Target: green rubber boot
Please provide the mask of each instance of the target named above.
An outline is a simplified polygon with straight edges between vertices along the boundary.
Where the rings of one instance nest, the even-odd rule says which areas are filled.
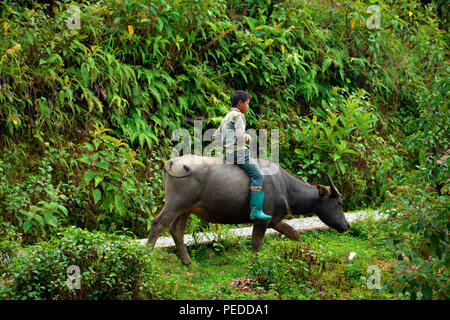
[[[254,219],[263,220],[270,220],[272,217],[263,213],[262,209],[264,196],[264,192],[262,191],[255,191],[251,190],[250,199],[250,206],[251,210],[250,217],[253,221]]]

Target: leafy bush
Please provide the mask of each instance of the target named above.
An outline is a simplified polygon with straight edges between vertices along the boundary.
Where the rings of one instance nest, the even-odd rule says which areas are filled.
[[[296,289],[296,293],[300,292],[307,297],[310,293],[311,284],[319,279],[326,268],[326,261],[323,261],[318,253],[310,249],[303,247],[299,244],[295,243],[289,243],[273,242],[257,255],[250,267],[252,276],[257,280],[260,285],[267,289],[273,289],[282,295],[287,289],[291,290],[294,286]]]
[[[18,146],[17,150],[10,154],[3,155],[0,159],[0,215],[3,220],[19,228],[24,235],[24,240],[27,241],[46,236],[53,228],[66,224],[68,215],[66,196],[60,192],[64,185],[58,179],[54,171],[58,161],[63,160],[66,155],[65,151],[58,152],[53,148],[49,148],[40,159],[33,161],[24,160],[22,162],[18,159],[23,159],[23,146]]]
[[[33,3],[33,9],[8,1],[0,14],[2,24],[0,93],[0,140],[12,150],[17,140],[34,145],[33,137],[42,133],[55,138],[53,147],[62,151],[67,142],[85,137],[93,119],[102,119],[114,137],[154,155],[154,146],[170,149],[170,130],[191,125],[195,119],[207,119],[207,126],[216,126],[227,111],[229,93],[236,88],[245,88],[253,95],[252,106],[248,114],[248,124],[257,128],[287,128],[280,145],[282,164],[289,170],[308,179],[324,179],[323,170],[336,167],[345,197],[347,209],[380,203],[383,199],[388,171],[383,163],[385,156],[401,153],[397,136],[440,124],[429,105],[445,105],[445,82],[448,66],[445,29],[439,28],[438,12],[442,17],[442,3],[424,7],[417,1],[379,3],[382,16],[380,29],[368,28],[370,1],[311,2],[303,0],[264,1],[208,0],[187,4],[177,1],[104,0],[77,4],[80,8],[81,29],[67,28],[70,1],[57,1],[52,8],[46,4]],[[25,201],[30,208],[21,208],[22,222],[29,230],[42,227],[36,215],[44,213],[44,225],[66,220],[65,200],[49,193],[43,203]],[[436,149],[448,126],[448,121],[434,138],[427,129],[423,134],[423,141],[436,141]],[[332,88],[342,88],[350,93],[336,96]],[[415,153],[404,152],[408,161],[413,162]],[[122,211],[118,194],[117,203],[116,210]],[[379,176],[375,170],[381,166],[383,172]],[[433,102],[428,104],[428,96],[433,96]],[[70,200],[70,193],[61,193]],[[413,150],[421,150],[419,143]],[[93,190],[85,192],[91,197]]]
[[[137,178],[139,171],[135,166],[139,166],[145,169],[145,165],[140,161],[136,159],[137,153],[130,149],[128,145],[121,140],[104,133],[110,130],[95,126],[95,130],[91,131],[91,140],[84,143],[80,146],[81,152],[77,158],[79,170],[76,175],[76,197],[71,199],[72,207],[82,209],[77,211],[80,221],[74,221],[78,223],[82,222],[83,227],[95,229],[102,225],[103,229],[109,229],[114,225],[121,226],[130,226],[137,231],[139,228],[138,224],[144,224],[144,231],[147,226],[147,218],[150,213],[150,204],[153,199],[149,186],[144,181]],[[136,214],[142,212],[142,216]]]
[[[4,38],[0,44],[2,72],[2,82],[0,135],[10,147],[13,132],[22,132],[28,138],[41,131],[49,131],[53,134],[71,135],[74,128],[83,128],[86,118],[106,118],[119,137],[142,147],[170,143],[166,129],[173,130],[193,118],[208,118],[212,124],[227,111],[228,94],[235,88],[247,88],[256,102],[255,111],[263,114],[273,106],[279,116],[294,110],[298,113],[310,113],[310,106],[319,106],[330,98],[332,86],[364,88],[389,110],[404,107],[403,116],[415,108],[412,98],[421,85],[427,87],[426,78],[432,73],[446,74],[445,64],[436,72],[436,66],[445,59],[445,32],[439,31],[435,5],[424,11],[416,0],[398,4],[392,0],[379,6],[383,13],[381,29],[367,28],[369,1],[343,1],[336,3],[285,0],[278,2],[255,1],[251,3],[232,0],[211,0],[192,3],[189,7],[178,1],[153,1],[131,0],[120,2],[104,0],[93,3],[79,2],[81,29],[69,29],[67,25],[69,1],[55,3],[53,14],[48,5],[35,3],[32,10],[23,6],[7,3],[0,17],[3,22]],[[250,110],[249,125],[258,124],[257,115]],[[405,42],[411,43],[407,50],[413,54],[405,55]],[[424,68],[417,69],[429,57]],[[23,86],[14,86],[16,80]],[[22,71],[24,63],[28,72]],[[35,111],[27,112],[33,106]]]
[[[376,133],[376,128],[385,126],[384,122],[374,106],[370,103],[368,93],[363,90],[349,92],[342,88],[334,88],[332,95],[329,102],[323,102],[323,106],[319,108],[311,108],[313,112],[313,118],[293,116],[281,138],[281,145],[284,146],[280,157],[282,164],[306,180],[326,183],[325,173],[329,173],[344,196],[345,210],[353,209],[370,205],[377,205],[383,201],[388,171],[386,167],[390,162],[385,163],[385,157],[394,153],[395,149]]]
[[[22,149],[17,150],[12,154],[0,156],[0,209],[0,217],[20,228],[26,242],[31,242],[51,235],[54,229],[61,226],[74,225],[92,230],[99,229],[112,232],[118,228],[130,228],[139,236],[145,236],[152,221],[148,218],[157,213],[158,206],[162,206],[163,195],[162,180],[162,155],[156,151],[148,157],[140,156],[121,140],[106,134],[108,130],[94,125],[90,138],[78,144],[71,143],[67,146],[55,147],[52,141],[46,141],[39,136],[36,144],[42,147],[37,152],[43,154],[36,162],[16,161]],[[145,162],[139,161],[139,157]]]
[[[373,224],[376,222],[366,218],[363,222],[353,222],[351,223],[351,227],[346,233],[351,236],[366,240],[372,240],[376,235]]]
[[[406,295],[411,299],[449,299],[450,276],[448,268],[450,264],[449,247],[449,213],[448,209],[449,199],[449,193],[448,166],[446,170],[446,178],[442,190],[444,194],[440,197],[434,190],[434,182],[431,173],[431,168],[420,167],[416,170],[406,174],[399,174],[396,180],[396,184],[392,190],[393,195],[383,206],[383,211],[390,216],[383,228],[383,238],[391,253],[397,260],[389,269],[393,274],[393,279],[390,284],[398,291]]]
[[[0,280],[0,298],[7,299],[131,299],[144,298],[151,299],[160,298],[165,287],[158,280],[158,269],[147,249],[143,246],[136,243],[129,237],[117,234],[106,234],[99,232],[92,233],[73,227],[62,229],[58,236],[47,242],[42,242],[25,248],[15,257],[11,259]],[[70,278],[76,275],[68,266],[76,266],[79,270],[80,289],[76,288],[76,279]]]
[[[0,218],[0,274],[7,268],[9,261],[17,255],[21,248],[22,239],[20,235],[16,230],[10,223],[4,222]]]
[[[245,89],[252,94],[252,106],[247,115],[249,128],[280,129],[280,158],[282,167],[312,182],[325,183],[324,172],[330,173],[344,197],[345,210],[378,205],[384,201],[391,183],[403,185],[402,174],[418,165],[429,168],[435,164],[427,159],[431,153],[435,158],[449,148],[448,83],[447,14],[444,1],[435,1],[426,5],[418,1],[385,1],[377,4],[381,14],[380,27],[368,28],[374,13],[367,10],[374,1],[317,1],[297,0],[267,1],[209,0],[187,3],[174,0],[108,0],[79,2],[81,29],[67,28],[70,0],[60,0],[51,5],[37,1],[3,1],[0,16],[1,27],[0,56],[0,220],[12,225],[26,243],[50,237],[59,226],[73,225],[110,231],[125,227],[142,237],[148,230],[151,218],[163,204],[162,164],[171,151],[170,133],[179,128],[190,128],[195,120],[206,119],[206,127],[216,126],[229,108],[229,94],[236,89]],[[432,290],[423,285],[426,298]],[[433,199],[425,204],[434,210]],[[220,252],[223,241],[214,247]],[[446,179],[441,171],[439,182]],[[93,122],[98,127],[90,132]]]

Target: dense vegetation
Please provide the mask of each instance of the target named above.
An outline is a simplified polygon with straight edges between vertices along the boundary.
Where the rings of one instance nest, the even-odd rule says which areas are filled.
[[[49,252],[49,257],[60,255],[65,239],[91,238],[89,234],[68,226],[114,234],[124,232],[139,238],[146,237],[153,217],[163,206],[162,167],[177,142],[171,140],[173,130],[186,128],[194,137],[194,120],[202,120],[202,130],[217,127],[229,108],[229,94],[236,89],[245,89],[253,96],[246,120],[249,128],[280,131],[279,159],[282,167],[311,183],[325,183],[325,172],[330,173],[343,196],[345,211],[380,206],[390,217],[381,229],[386,240],[384,247],[400,262],[391,266],[397,271],[391,279],[397,289],[412,298],[448,298],[449,161],[437,162],[449,149],[448,74],[448,9],[446,1],[311,1],[301,0],[261,1],[210,0],[200,1],[159,0],[154,1],[138,0],[61,1],[0,1],[0,228],[2,261],[8,260],[21,250]],[[122,291],[111,293],[98,288],[77,298],[126,298],[138,295],[135,288],[152,277],[151,271],[145,270]],[[67,298],[64,292],[53,295],[48,292],[27,297]],[[20,274],[21,262],[15,262],[5,275]],[[118,251],[140,256],[139,250],[118,246]],[[195,230],[198,221],[194,219],[188,230]],[[135,271],[142,266],[126,262]],[[255,276],[268,285],[270,279]],[[27,278],[17,278],[17,286]],[[72,28],[78,19],[80,29]]]
[[[409,297],[395,291],[395,286],[389,283],[394,278],[386,269],[396,261],[389,254],[382,242],[373,237],[380,223],[356,223],[350,232],[343,235],[331,230],[319,232],[314,231],[301,235],[302,245],[280,236],[269,236],[257,258],[251,252],[251,240],[228,235],[219,243],[190,245],[188,250],[195,263],[186,267],[181,265],[173,250],[169,252],[156,249],[152,258],[148,255],[142,245],[131,244],[131,239],[123,235],[108,235],[97,232],[92,233],[74,228],[63,230],[52,241],[31,245],[20,255],[11,260],[7,275],[16,279],[0,285],[0,298],[25,299],[124,299],[128,298],[163,299],[381,299],[404,299]],[[66,286],[68,279],[66,270],[68,265],[80,265],[80,290]],[[380,287],[370,287],[372,273],[368,270],[369,266],[379,267]],[[349,260],[349,248],[357,255]]]

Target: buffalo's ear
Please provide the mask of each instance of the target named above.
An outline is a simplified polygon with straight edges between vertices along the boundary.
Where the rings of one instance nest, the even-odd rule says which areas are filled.
[[[317,188],[319,193],[319,197],[323,200],[327,199],[330,195],[331,194],[331,190],[330,187],[321,185],[318,185]]]

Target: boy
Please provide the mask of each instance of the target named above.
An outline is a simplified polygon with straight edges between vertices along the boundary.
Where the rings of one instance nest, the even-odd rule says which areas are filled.
[[[250,152],[244,142],[251,140],[251,136],[245,133],[245,129],[246,123],[244,115],[248,110],[251,97],[247,92],[240,90],[233,92],[230,99],[232,107],[230,111],[223,119],[220,126],[214,134],[214,140],[221,142],[225,147],[225,152],[224,157],[227,163],[231,163],[236,164],[242,168],[250,177],[250,207],[251,211],[250,216],[251,219],[267,220],[271,219],[271,216],[264,214],[262,210],[264,195],[262,189],[264,176],[256,161],[250,156]]]

